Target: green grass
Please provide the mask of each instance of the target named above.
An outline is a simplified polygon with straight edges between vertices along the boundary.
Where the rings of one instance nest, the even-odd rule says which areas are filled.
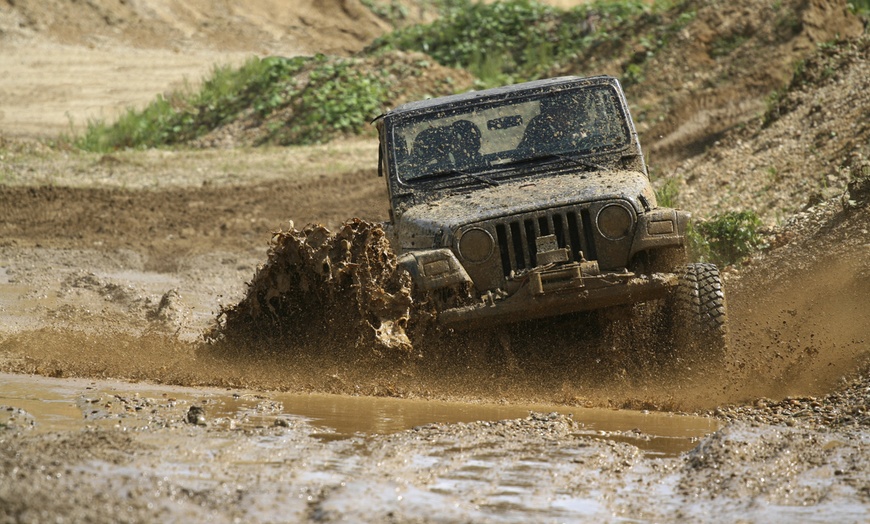
[[[180,144],[198,138],[223,125],[244,118],[268,124],[272,131],[262,143],[285,144],[306,144],[322,142],[341,134],[359,133],[369,119],[377,115],[387,98],[387,91],[377,73],[365,72],[355,60],[333,58],[320,55],[314,57],[249,59],[241,68],[216,67],[197,91],[188,87],[165,96],[160,95],[142,110],[130,109],[113,123],[91,120],[82,136],[71,139],[74,145],[84,150],[103,153],[126,148],[148,148]],[[308,76],[302,82],[302,72]]]
[[[710,55],[715,58],[718,58],[726,56],[730,54],[746,42],[749,38],[749,36],[741,34],[733,34],[714,40],[711,44],[711,48]]]
[[[849,9],[853,12],[865,18],[865,19],[870,18],[870,0],[852,0],[848,2]]]
[[[722,267],[737,263],[764,246],[764,241],[759,231],[763,223],[754,211],[723,212],[701,222],[690,222],[686,235],[687,250],[693,260],[712,262]],[[679,208],[679,187],[676,179],[670,179],[656,191],[657,202],[660,207]]]
[[[337,135],[359,133],[372,117],[378,115],[387,99],[387,89],[384,81],[375,74],[363,71],[356,67],[356,63],[351,61],[339,61],[332,63],[325,63],[311,71],[307,88],[291,93],[290,102],[293,106],[293,118],[285,123],[281,121],[268,141],[279,144],[306,144],[323,142]]]
[[[469,2],[465,8],[449,10],[447,15],[431,24],[417,25],[398,30],[377,40],[368,50],[393,49],[421,51],[430,55],[442,65],[465,68],[477,77],[485,86],[538,78],[547,72],[560,60],[578,53],[612,37],[615,29],[629,26],[644,14],[652,12],[655,7],[641,0],[623,0],[616,2],[597,0],[566,11],[532,0],[504,0],[488,4]]]
[[[407,8],[399,2],[395,0],[386,1],[370,0],[361,0],[362,4],[377,16],[390,23],[396,25],[400,23],[406,19],[408,15]]]
[[[713,216],[708,220],[694,224],[689,234],[689,250],[696,259],[709,261],[721,266],[731,265],[739,262],[754,252],[763,247],[764,242],[759,230],[762,225],[761,220],[754,211],[733,211]]]
[[[201,136],[221,125],[238,118],[240,114],[250,109],[259,114],[266,113],[288,103],[288,82],[309,63],[310,59],[301,58],[289,59],[273,57],[264,59],[251,58],[240,68],[217,66],[197,91],[188,86],[165,96],[160,95],[142,110],[130,109],[112,124],[99,120],[90,121],[84,134],[73,140],[74,145],[87,151],[104,152],[127,148],[145,148],[178,144]]]
[[[676,179],[670,178],[656,192],[656,199],[659,206],[661,207],[678,208],[679,191],[679,184]]]

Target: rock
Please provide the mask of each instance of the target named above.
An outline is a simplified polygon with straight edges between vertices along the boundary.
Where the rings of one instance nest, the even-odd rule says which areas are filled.
[[[206,421],[205,412],[204,408],[197,406],[191,406],[188,411],[186,417],[186,421],[190,424],[204,426],[206,425]]]

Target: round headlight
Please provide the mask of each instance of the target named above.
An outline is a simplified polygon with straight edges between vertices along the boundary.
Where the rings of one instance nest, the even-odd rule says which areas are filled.
[[[492,254],[494,247],[494,240],[489,232],[480,228],[472,228],[464,232],[459,240],[458,247],[461,257],[466,260],[473,263],[480,263],[486,261]]]
[[[633,216],[630,211],[621,205],[615,204],[608,204],[600,210],[597,216],[597,226],[601,234],[606,238],[613,240],[620,240],[630,233],[633,223]]]

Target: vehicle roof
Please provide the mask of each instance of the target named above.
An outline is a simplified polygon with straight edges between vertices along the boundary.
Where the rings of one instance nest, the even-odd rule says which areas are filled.
[[[493,88],[411,102],[398,106],[381,116],[386,117],[406,113],[420,111],[437,107],[470,101],[475,99],[496,98],[500,95],[505,96],[515,93],[526,91],[534,91],[542,88],[575,87],[586,85],[592,85],[619,84],[614,77],[602,75],[591,77],[565,76],[533,81]]]

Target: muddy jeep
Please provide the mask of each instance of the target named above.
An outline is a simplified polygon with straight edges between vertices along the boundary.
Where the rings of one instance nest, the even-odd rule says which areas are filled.
[[[426,292],[436,304],[438,321],[448,326],[469,327],[497,324],[660,300],[679,341],[715,350],[725,350],[725,302],[718,269],[710,264],[687,264],[685,252],[688,213],[658,206],[637,136],[621,87],[616,79],[602,76],[589,78],[562,77],[409,103],[382,115],[377,122],[380,139],[379,175],[386,177],[391,205],[388,233],[402,265],[412,276],[416,289]]]

